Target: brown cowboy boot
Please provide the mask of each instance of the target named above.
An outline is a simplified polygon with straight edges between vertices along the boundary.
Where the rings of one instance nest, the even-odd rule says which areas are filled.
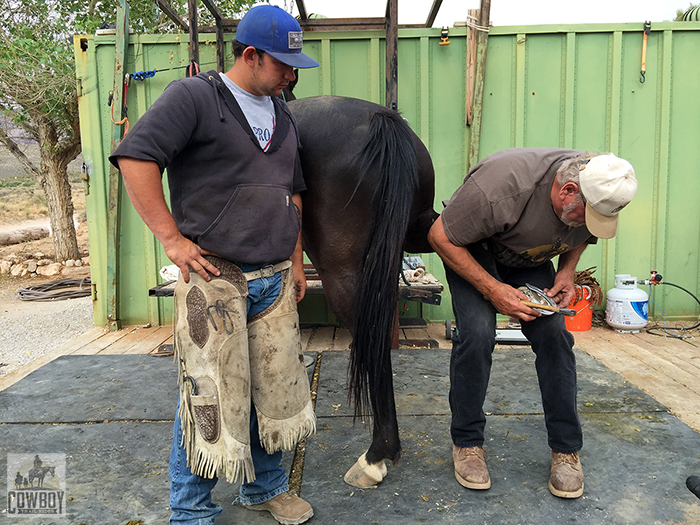
[[[581,496],[583,492],[583,473],[578,453],[565,454],[552,451],[551,458],[551,472],[548,486],[551,493],[556,496],[562,498],[577,498]]]
[[[257,511],[268,511],[280,523],[286,525],[294,525],[303,523],[309,520],[313,515],[313,510],[310,504],[295,494],[290,492],[286,492],[276,496],[273,498],[260,504],[244,506],[246,509]]]
[[[463,486],[470,489],[483,490],[490,488],[491,484],[489,473],[484,458],[485,449],[479,446],[469,447],[458,447],[453,444],[453,458],[456,480]]]

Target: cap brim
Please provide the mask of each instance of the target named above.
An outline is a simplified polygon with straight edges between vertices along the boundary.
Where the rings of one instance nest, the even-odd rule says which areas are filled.
[[[297,68],[309,68],[318,67],[319,63],[313,59],[302,53],[282,53],[265,51],[270,55],[285,64]]]
[[[592,208],[590,204],[586,203],[585,214],[585,223],[588,230],[591,234],[598,238],[608,239],[614,237],[616,233],[618,216],[606,216],[599,213]]]

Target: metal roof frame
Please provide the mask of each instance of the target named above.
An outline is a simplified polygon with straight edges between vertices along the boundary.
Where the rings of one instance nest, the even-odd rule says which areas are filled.
[[[443,0],[434,0],[425,23],[404,25],[398,25],[398,0],[387,0],[385,18],[309,18],[307,12],[304,0],[295,0],[299,11],[299,22],[304,30],[313,31],[368,30],[386,30],[386,105],[397,110],[398,48],[398,28],[413,28],[432,27]],[[213,0],[201,0],[215,19],[215,27],[199,27],[198,23],[197,0],[188,0],[188,22],[184,21],[170,5],[168,0],[156,0],[159,7],[176,25],[189,34],[190,44],[190,62],[199,63],[199,31],[216,33],[217,65],[218,72],[224,70],[224,53],[223,36],[224,32],[235,32],[239,20],[225,19]]]

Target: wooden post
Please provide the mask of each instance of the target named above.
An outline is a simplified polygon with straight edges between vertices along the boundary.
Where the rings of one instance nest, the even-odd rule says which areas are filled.
[[[479,16],[479,10],[475,9],[468,10],[467,41],[466,72],[466,90],[465,117],[466,125],[470,126],[472,122],[473,110],[474,92],[476,72],[477,36],[478,30],[470,26],[473,24],[478,24]]]
[[[485,71],[488,37],[488,31],[478,31],[477,42],[477,50],[475,84],[472,121],[470,133],[470,147],[467,170],[471,169],[478,160],[479,154],[481,122],[483,106],[483,100],[485,77]],[[479,26],[485,28],[489,28],[490,12],[490,4],[491,0],[481,0],[481,4],[479,20]]]
[[[115,331],[121,328],[121,323],[119,311],[118,276],[120,200],[120,172],[110,164],[108,195],[107,222],[107,278],[105,294],[107,309],[108,327],[110,331]],[[120,0],[117,9],[114,73],[112,96],[113,120],[120,121],[127,115],[123,115],[124,102],[125,65],[128,48],[129,24],[129,7],[126,0]],[[114,124],[112,128],[111,147],[112,152],[118,146],[123,136],[123,125]]]
[[[392,109],[397,110],[398,94],[397,82],[398,76],[398,57],[397,53],[398,39],[398,0],[387,0],[386,17],[386,105]]]
[[[197,0],[188,0],[189,20],[190,60],[192,62],[199,63],[199,54],[198,31],[198,21]]]
[[[223,27],[223,15],[216,5],[213,0],[202,0],[205,6],[215,19],[216,35],[216,46],[217,68],[218,72],[224,72],[224,50]]]

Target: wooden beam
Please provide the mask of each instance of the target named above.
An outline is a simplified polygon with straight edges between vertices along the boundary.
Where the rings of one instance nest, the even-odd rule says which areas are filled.
[[[434,0],[426,21],[425,26],[427,28],[431,28],[434,22],[439,10],[443,0]]]
[[[398,38],[398,0],[387,0],[386,17],[386,106],[397,111],[398,109],[397,105],[398,101],[398,56],[397,52]]]
[[[339,31],[362,30],[373,30],[384,31],[386,28],[386,22],[385,18],[374,17],[372,18],[343,18],[321,19],[308,19],[299,22],[305,31]],[[223,18],[221,23],[224,33],[232,33],[236,31],[236,27],[240,20]],[[198,30],[202,33],[216,33],[216,26],[200,26]],[[424,24],[402,24],[398,25],[398,29],[409,28],[423,28]]]
[[[162,11],[176,24],[185,32],[189,32],[189,28],[188,24],[184,21],[182,19],[176,11],[172,8],[167,0],[157,0],[157,3]]]
[[[296,1],[298,12],[299,10],[299,14],[301,21],[306,21],[308,18],[304,2],[304,0],[298,0]]]
[[[473,107],[476,72],[477,36],[478,30],[472,26],[479,21],[479,10],[475,9],[468,10],[467,39],[466,68],[467,73],[466,80],[465,120],[467,126],[471,126],[472,122]]]
[[[223,19],[223,15],[217,7],[212,0],[201,0],[204,5],[214,17],[217,22]]]
[[[205,6],[215,18],[216,28],[216,52],[217,72],[224,72],[224,49],[223,28],[222,24],[223,16],[218,8],[212,0],[201,0]]]
[[[337,18],[315,19],[307,19],[299,23],[306,29],[311,30],[334,30],[370,28],[371,29],[385,29],[386,25],[386,19],[378,17],[373,17],[369,18]]]
[[[189,34],[190,48],[189,53],[191,62],[199,63],[199,54],[198,31],[198,21],[197,0],[188,0],[189,22],[190,29]]]
[[[471,169],[478,161],[480,144],[481,119],[482,117],[486,59],[488,38],[488,31],[483,31],[479,30],[477,38],[476,76],[474,94],[472,122],[470,132],[470,145],[467,170]],[[490,6],[491,0],[481,0],[479,23],[480,28],[489,28],[490,16]]]

